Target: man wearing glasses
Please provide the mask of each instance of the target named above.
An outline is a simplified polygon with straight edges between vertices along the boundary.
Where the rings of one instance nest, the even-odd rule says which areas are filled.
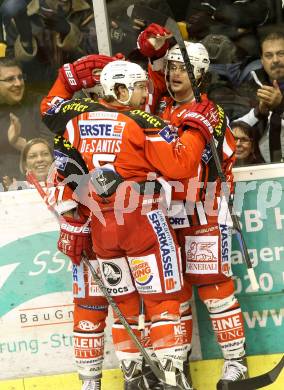
[[[282,30],[276,28],[261,36],[260,45],[260,57],[263,68],[251,72],[252,79],[249,84],[244,87],[246,92],[251,99],[252,106],[249,112],[243,116],[236,119],[238,121],[246,122],[249,126],[256,128],[260,139],[258,143],[261,155],[266,163],[284,162],[284,124],[283,120],[284,110],[284,101],[283,97],[284,89],[284,35]]]
[[[38,108],[41,97],[31,92],[25,94],[26,88],[24,78],[25,78],[20,65],[14,59],[8,58],[0,58],[0,126],[1,130],[0,135],[0,182],[2,180],[5,188],[13,178],[18,179],[22,179],[19,169],[19,164],[20,152],[23,148],[28,140],[32,138],[41,136],[50,139],[49,133],[41,121]]]
[[[24,93],[25,86],[24,83],[24,76],[20,68],[16,66],[5,67],[1,66],[0,69],[0,100],[1,104],[5,103],[11,105],[17,104],[22,100]]]

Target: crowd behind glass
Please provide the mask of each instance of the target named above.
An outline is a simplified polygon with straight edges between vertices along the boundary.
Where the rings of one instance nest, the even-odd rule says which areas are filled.
[[[184,39],[202,43],[208,50],[211,64],[206,89],[209,98],[223,106],[229,118],[236,141],[236,166],[284,162],[284,124],[283,120],[284,106],[283,96],[284,84],[284,37],[282,0],[254,0],[243,2],[226,0],[198,1],[180,1],[178,7],[171,1],[146,0],[142,1],[107,0],[110,35],[113,53],[121,52],[128,58],[147,67],[147,60],[136,50],[136,41],[139,34],[149,23],[154,22],[159,12],[173,16],[177,20]],[[25,169],[34,165],[42,181],[52,161],[51,154],[52,136],[40,121],[39,102],[55,80],[58,68],[66,62],[72,62],[86,54],[98,53],[98,47],[92,0],[0,0],[0,119],[1,127],[0,150],[0,191],[26,188],[17,184],[25,179]],[[129,10],[129,6],[136,3],[145,7],[138,14]],[[147,7],[153,8],[155,12],[151,13]]]

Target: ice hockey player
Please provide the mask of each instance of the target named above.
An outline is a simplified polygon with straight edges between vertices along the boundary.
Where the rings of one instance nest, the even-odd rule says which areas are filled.
[[[162,369],[173,372],[177,382],[176,386],[165,385],[164,389],[192,389],[181,370],[187,355],[188,343],[186,336],[175,333],[180,323],[180,295],[183,284],[178,246],[160,203],[162,196],[159,182],[155,181],[154,195],[147,196],[148,175],[154,173],[178,180],[196,175],[201,155],[215,125],[214,106],[208,101],[192,106],[192,112],[199,113],[206,109],[205,122],[199,120],[198,116],[180,123],[181,127],[188,127],[180,137],[173,136],[169,127],[159,118],[140,110],[147,96],[147,77],[141,66],[125,61],[114,61],[105,66],[99,78],[106,97],[96,102],[86,99],[65,101],[66,91],[90,87],[91,73],[83,58],[79,63],[65,65],[61,68],[59,77],[42,103],[43,120],[50,129],[57,134],[55,149],[58,175],[64,178],[73,177],[69,182],[72,195],[67,195],[59,205],[65,213],[65,220],[61,227],[58,247],[71,258],[74,264],[73,272],[80,287],[77,291],[84,291],[84,280],[76,274],[81,266],[80,260],[83,252],[92,250],[91,239],[97,258],[99,270],[104,283],[138,336],[137,321],[139,310],[139,298],[137,292],[143,297],[146,310],[152,322],[150,336],[153,347]],[[106,314],[105,310],[92,305],[90,290],[85,305],[75,303],[74,322],[74,338],[79,354],[77,360],[80,376],[84,380],[83,389],[99,389],[103,356],[102,340]],[[112,333],[117,356],[124,374],[126,390],[150,388],[141,373],[142,359],[126,331],[116,318]],[[90,189],[93,200],[81,198],[79,188],[82,181],[86,185],[86,176],[95,185]],[[127,202],[133,195],[136,203],[133,209],[125,209],[125,196],[118,196],[121,188],[126,188]],[[91,225],[84,209],[76,205],[84,202],[92,212]],[[66,207],[74,202],[66,217]],[[107,187],[108,181],[115,184]],[[74,183],[76,177],[80,180]]]
[[[199,162],[197,182],[184,181],[183,191],[178,190],[174,194],[176,208],[179,199],[186,206],[178,215],[174,215],[169,219],[176,230],[179,243],[182,248],[182,252],[185,280],[197,286],[199,297],[205,304],[209,313],[213,329],[225,360],[221,377],[221,381],[234,381],[244,378],[247,374],[247,368],[245,358],[245,341],[244,324],[241,309],[234,292],[231,267],[231,220],[228,213],[227,203],[221,191],[221,185],[209,144],[207,144]],[[157,112],[166,121],[179,128],[179,124],[192,115],[192,105],[196,104],[192,87],[180,49],[177,44],[169,48],[169,39],[172,35],[170,31],[158,24],[151,24],[138,36],[138,46],[143,54],[150,58],[149,75],[154,82],[155,90],[162,94],[167,90],[170,96],[161,99]],[[225,113],[220,106],[216,104],[217,124],[214,129],[214,137],[218,152],[227,181],[232,193],[232,167],[234,160],[235,143]],[[185,42],[186,49],[193,68],[194,76],[201,91],[204,77],[209,67],[209,59],[207,51],[201,43]],[[202,92],[201,101],[207,100],[206,94]],[[207,114],[206,109],[201,114]],[[191,202],[195,202],[194,208]]]

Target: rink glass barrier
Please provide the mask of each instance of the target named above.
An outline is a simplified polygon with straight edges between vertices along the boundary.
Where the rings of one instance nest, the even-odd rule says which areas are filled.
[[[44,375],[75,371],[72,347],[72,301],[71,288],[72,270],[70,261],[57,250],[58,225],[56,219],[47,209],[41,198],[35,190],[16,191],[0,193],[0,218],[1,222],[0,253],[0,329],[1,333],[0,352],[1,379],[16,378],[24,375],[29,376]],[[236,289],[244,314],[246,329],[248,355],[264,355],[284,352],[283,338],[284,296],[283,292],[284,278],[284,255],[283,236],[284,210],[282,164],[271,166],[260,166],[236,169],[235,175],[239,189],[236,194],[236,205],[244,192],[241,220],[244,235],[260,286],[259,292],[251,292],[245,266],[242,261],[238,245],[233,237],[233,253],[232,258]],[[198,299],[193,313],[195,324],[192,360],[211,359],[221,357],[220,353],[217,349],[207,312]],[[110,339],[110,325],[107,334],[105,368],[117,367]],[[244,188],[251,189],[245,192]]]
[[[236,212],[240,213],[240,219],[244,236],[260,288],[258,292],[252,291],[245,265],[242,260],[239,244],[234,233],[232,244],[232,267],[234,275],[236,292],[243,312],[246,335],[246,350],[249,355],[259,355],[284,352],[283,334],[284,318],[284,248],[283,239],[284,205],[283,190],[284,186],[283,169],[282,163],[272,165],[263,165],[251,167],[235,168],[234,173],[236,187],[235,200],[234,204]],[[197,313],[202,357],[206,359],[222,356],[216,344],[207,311],[203,304],[197,298]]]

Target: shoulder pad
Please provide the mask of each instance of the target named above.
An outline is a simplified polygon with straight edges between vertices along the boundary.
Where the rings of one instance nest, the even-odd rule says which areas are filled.
[[[60,107],[60,111],[64,114],[71,113],[75,113],[73,114],[77,115],[81,113],[89,111],[90,109],[93,110],[97,109],[97,107],[101,105],[99,103],[88,98],[84,98],[82,99],[74,99],[64,102]]]
[[[105,110],[105,107],[93,100],[88,98],[83,99],[74,99],[62,102],[60,104],[50,108],[43,117],[43,121],[50,130],[54,133],[59,134],[63,134],[66,128],[67,123],[72,119],[77,116],[85,112],[88,112],[100,110]]]
[[[56,136],[54,140],[54,153],[55,165],[56,169],[62,180],[66,178],[65,182],[74,192],[82,177],[86,178],[89,171],[84,160],[78,150],[73,147],[70,142],[61,136]]]
[[[122,113],[132,118],[138,125],[144,129],[152,128],[160,129],[164,128],[166,125],[164,121],[160,118],[159,117],[138,109],[136,109],[128,112],[124,112]]]

